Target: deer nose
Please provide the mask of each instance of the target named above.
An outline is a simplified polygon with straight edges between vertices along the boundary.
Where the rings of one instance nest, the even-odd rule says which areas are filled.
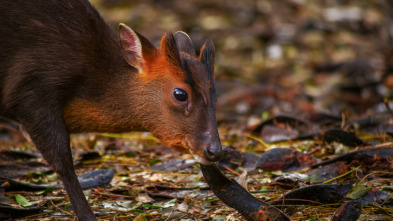
[[[204,149],[204,155],[207,160],[211,162],[215,162],[220,160],[223,154],[222,151],[221,145],[206,145]]]

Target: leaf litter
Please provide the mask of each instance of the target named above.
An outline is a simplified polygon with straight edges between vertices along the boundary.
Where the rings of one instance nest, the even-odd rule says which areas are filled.
[[[93,0],[94,4],[113,28],[120,22],[126,23],[150,39],[158,39],[166,31],[185,30],[198,48],[206,37],[212,38],[216,46],[217,120],[225,155],[218,166],[228,178],[238,180],[254,197],[275,206],[293,220],[393,220],[393,74],[391,34],[393,5],[388,0],[347,2],[315,1],[205,1],[174,1],[170,4],[164,1]],[[72,136],[75,165],[79,176],[94,171],[113,171],[114,176],[100,183],[84,191],[96,215],[103,220],[244,220],[243,216],[217,199],[204,180],[200,167],[190,155],[177,153],[165,147],[148,133],[133,133],[120,135],[102,134]],[[52,218],[62,220],[73,219],[71,208],[65,192],[59,184],[59,180],[47,166],[29,140],[15,123],[0,119],[0,218],[13,217],[22,220],[39,220]],[[33,205],[17,203],[15,196],[21,196]],[[47,192],[36,195],[38,190]]]

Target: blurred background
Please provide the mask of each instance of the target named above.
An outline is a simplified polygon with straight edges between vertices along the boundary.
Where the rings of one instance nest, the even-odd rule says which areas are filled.
[[[352,183],[368,185],[367,191],[358,195],[369,197],[371,201],[363,201],[362,215],[367,219],[382,220],[381,215],[387,215],[385,220],[392,220],[391,202],[381,201],[374,191],[381,188],[386,196],[391,195],[392,179],[393,111],[393,0],[385,0],[170,0],[90,0],[113,29],[117,30],[119,23],[124,23],[144,36],[157,46],[165,32],[182,30],[188,33],[194,43],[197,54],[206,39],[212,39],[216,48],[215,77],[218,96],[217,107],[217,117],[224,156],[218,165],[230,178],[238,177],[248,190],[262,200],[269,201],[282,197],[284,192],[308,185],[325,182]],[[147,132],[126,134],[73,134],[71,144],[78,174],[94,169],[112,169],[116,175],[106,190],[100,188],[85,191],[102,220],[114,220],[122,217],[140,217],[142,212],[148,214],[148,220],[169,220],[172,214],[196,220],[205,220],[222,214],[225,218],[241,217],[231,209],[223,208],[221,202],[211,198],[198,188],[205,186],[199,167],[189,154],[178,153],[165,147]],[[32,183],[50,183],[58,179],[54,174],[44,175],[50,170],[39,155],[31,154],[38,151],[17,123],[4,122],[0,119],[0,173],[22,178]],[[336,209],[330,201],[327,205],[288,207],[284,210],[294,220],[329,220]],[[163,194],[154,199],[149,199],[143,195],[151,187],[158,185],[172,187],[191,187],[190,191],[179,193],[170,189],[152,189],[150,193]],[[37,216],[37,220],[52,219],[54,214],[58,214],[58,207],[52,203],[45,212]],[[22,194],[35,202],[45,199],[23,190]],[[172,198],[185,195],[184,201],[161,200],[161,196]],[[59,207],[71,209],[60,193]],[[325,166],[311,170],[310,166],[318,162],[328,162]],[[368,146],[368,151],[359,150],[357,154],[345,154]],[[339,155],[339,161],[325,159],[334,155]],[[292,178],[285,176],[294,170]],[[319,189],[313,195],[321,195]],[[58,196],[59,191],[54,191],[53,195]]]
[[[393,2],[388,0],[284,0],[280,1],[270,0],[179,0],[169,1],[147,0],[93,0],[92,2],[110,25],[117,29],[118,23],[123,22],[152,41],[155,45],[159,45],[161,36],[166,32],[182,30],[189,34],[198,52],[206,38],[212,39],[216,47],[216,77],[218,96],[217,115],[219,122],[235,122],[244,125],[254,124],[254,119],[260,119],[279,114],[289,114],[308,119],[310,113],[322,113],[335,116],[361,116],[385,112],[393,108],[392,98],[393,94]]]

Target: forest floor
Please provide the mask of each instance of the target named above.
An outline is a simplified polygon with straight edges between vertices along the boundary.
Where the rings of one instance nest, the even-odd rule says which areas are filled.
[[[189,1],[125,0],[94,0],[92,2],[108,23],[116,29],[118,23],[125,23],[158,45],[164,32],[182,30],[188,33],[198,51],[207,38],[212,39],[216,48],[215,72],[217,96],[217,121],[225,157],[217,164],[226,176],[237,181],[258,199],[275,205],[293,220],[393,220],[393,5],[389,0],[334,1],[326,0],[243,0],[193,0]],[[148,133],[124,134],[83,134],[71,135],[75,165],[78,175],[98,169],[97,181],[105,184],[84,191],[94,212],[100,220],[245,220],[238,212],[222,203],[212,192],[204,180],[199,164],[189,154],[181,154],[166,147]],[[20,127],[11,123],[0,122],[0,176],[7,177],[6,181],[0,179],[0,206],[11,205],[21,217],[16,220],[74,220],[69,202],[64,190],[55,185],[61,181],[46,164]],[[16,185],[12,181],[24,181],[25,185]],[[17,188],[8,192],[7,185]]]

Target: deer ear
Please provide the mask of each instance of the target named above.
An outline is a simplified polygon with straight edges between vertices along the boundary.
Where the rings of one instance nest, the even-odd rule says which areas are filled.
[[[215,48],[213,43],[211,40],[207,40],[204,44],[201,49],[200,56],[200,60],[205,66],[209,72],[209,75],[212,77],[213,81],[215,77],[214,75],[214,71],[215,53]]]
[[[193,44],[190,38],[185,32],[179,31],[177,32],[176,32],[174,36],[175,38],[176,44],[179,51],[184,52],[192,56],[192,57],[196,57],[195,49]]]
[[[124,24],[120,23],[122,24],[119,24],[119,33],[122,52],[124,58],[127,63],[132,66],[136,68],[141,72],[142,70],[143,63],[142,46],[141,42],[137,34],[130,28]]]

